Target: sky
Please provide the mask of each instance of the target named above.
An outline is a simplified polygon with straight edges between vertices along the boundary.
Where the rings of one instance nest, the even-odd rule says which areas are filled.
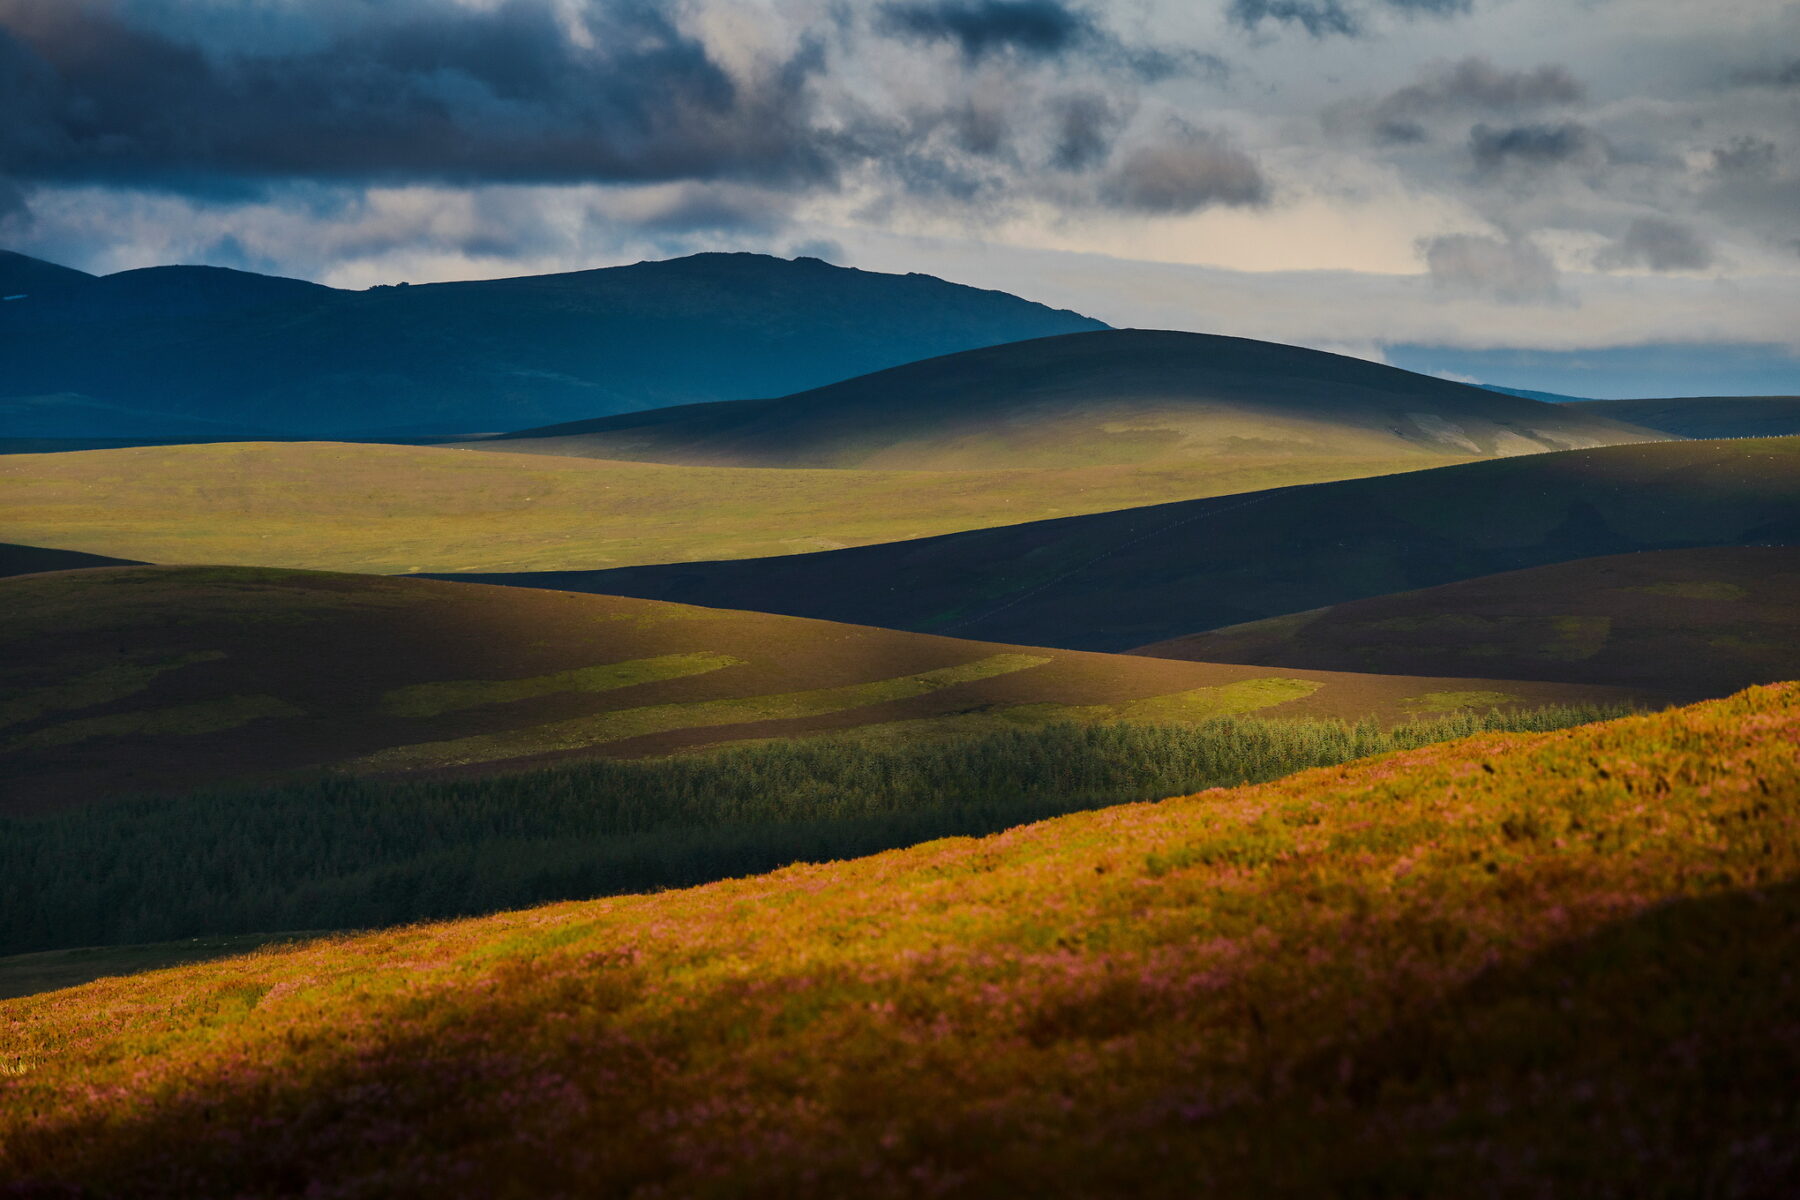
[[[1800,392],[1800,3],[1780,0],[648,0],[0,0],[0,245],[99,273],[176,261],[238,267],[349,287],[572,270],[721,249],[813,256],[869,270],[924,272],[1079,310],[1116,325],[1187,329],[1314,345],[1457,378],[1589,395]]]

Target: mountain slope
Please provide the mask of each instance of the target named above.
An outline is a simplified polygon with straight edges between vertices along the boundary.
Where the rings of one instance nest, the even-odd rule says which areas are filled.
[[[144,565],[138,562],[72,551],[9,543],[0,543],[0,577],[99,567]]]
[[[1688,698],[1722,695],[1753,684],[1800,678],[1800,546],[1665,550],[1581,560],[1361,600],[1192,635],[1138,648],[1132,653],[1208,661],[1358,671],[1524,678],[1646,687]]]
[[[249,442],[16,455],[0,458],[0,536],[16,541],[149,561],[219,563],[395,573],[574,569],[785,554],[891,541],[1167,500],[1414,469],[1429,458],[1291,459],[1036,471],[899,472],[706,468],[395,445]]]
[[[0,1003],[0,1168],[30,1195],[549,1194],[724,1196],[1097,1195],[1789,1195],[1800,1186],[1792,1086],[1800,1067],[1800,687],[1788,684],[1676,711],[1543,735],[1489,735],[1240,788],[1065,817],[980,840],[959,839],[683,891],[556,905],[477,920],[334,939]]]
[[[1114,651],[1236,623],[1525,567],[1645,549],[1800,543],[1800,438],[1619,446],[1473,463],[1400,475],[1197,500],[802,556],[587,572],[470,576],[476,580],[722,605],[1028,644]]]
[[[1800,396],[1721,396],[1656,399],[1586,400],[1574,403],[1579,410],[1613,420],[1642,425],[1685,437],[1709,438],[1782,436],[1800,434]]]
[[[10,396],[81,395],[92,403],[302,433],[346,433],[398,425],[430,432],[464,433],[752,394],[781,394],[921,358],[978,346],[1105,326],[1075,314],[921,275],[895,276],[749,254],[710,254],[549,276],[348,291],[209,268],[166,268],[129,272],[0,306],[0,341],[8,361],[5,391]],[[120,427],[118,436],[150,435],[159,430]]]
[[[83,272],[10,251],[0,250],[0,297],[43,295],[47,293],[62,292],[84,286],[94,281],[96,277]]]
[[[141,567],[26,576],[0,581],[0,695],[0,764],[9,782],[3,809],[323,767],[382,775],[450,769],[489,771],[576,755],[642,756],[731,741],[865,728],[934,736],[948,717],[957,731],[1130,717],[1179,723],[1229,712],[1390,719],[1477,707],[1629,700],[1621,690],[1285,671],[1002,646],[772,616],[616,598],[416,580],[252,569]]]
[[[683,406],[513,433],[473,447],[690,464],[777,467],[945,469],[1084,466],[1261,457],[1491,456],[1661,439],[1662,435],[1568,408],[1486,391],[1339,355],[1247,339],[1165,331],[1107,330],[1042,338],[916,362],[781,399]]]

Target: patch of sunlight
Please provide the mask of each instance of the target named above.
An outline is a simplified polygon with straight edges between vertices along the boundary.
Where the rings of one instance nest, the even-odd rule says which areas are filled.
[[[1447,691],[1429,693],[1401,699],[1397,705],[1404,711],[1413,714],[1463,711],[1473,709],[1483,709],[1516,702],[1519,697],[1495,691]]]
[[[61,723],[14,738],[0,747],[4,751],[73,745],[90,739],[108,737],[175,735],[189,736],[227,731],[264,718],[305,716],[303,711],[275,697],[264,695],[239,695],[213,701],[128,712]]]
[[[226,658],[224,651],[212,650],[159,659],[143,655],[136,655],[50,686],[39,688],[0,703],[0,728],[33,720],[49,713],[89,708],[144,691],[158,676],[187,666]]]
[[[582,668],[546,675],[514,679],[445,681],[411,685],[390,691],[381,696],[380,709],[388,715],[425,718],[481,706],[501,704],[547,695],[580,692],[604,692],[646,683],[692,676],[744,664],[745,660],[722,654],[703,652],[669,655]]]

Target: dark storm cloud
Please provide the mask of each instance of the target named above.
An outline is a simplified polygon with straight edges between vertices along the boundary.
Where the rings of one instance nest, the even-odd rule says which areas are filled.
[[[1743,136],[1722,147],[1712,150],[1713,170],[1722,175],[1766,175],[1773,170],[1777,160],[1777,148],[1774,142],[1762,138]]]
[[[1062,97],[1052,105],[1056,118],[1057,135],[1052,156],[1052,163],[1060,169],[1074,171],[1084,170],[1103,162],[1110,154],[1113,139],[1124,124],[1125,116],[1099,94],[1085,93]]]
[[[1457,234],[1424,239],[1419,245],[1433,284],[1447,291],[1485,297],[1507,303],[1524,303],[1552,300],[1560,296],[1559,274],[1552,260],[1536,244],[1521,238],[1504,239],[1471,234]]]
[[[972,60],[1007,50],[1038,57],[1050,57],[1062,54],[1078,41],[1094,37],[1097,31],[1088,17],[1053,0],[936,0],[930,3],[891,3],[882,8],[882,23],[888,31],[920,39],[952,41]]]
[[[1478,123],[1470,132],[1470,150],[1478,169],[1485,173],[1497,172],[1512,167],[1541,168],[1573,163],[1592,163],[1603,160],[1609,155],[1604,138],[1578,122],[1562,122],[1554,124],[1531,124],[1497,127]]]
[[[642,181],[706,178],[807,181],[830,175],[830,155],[811,129],[806,84],[822,64],[817,50],[806,49],[756,79],[736,79],[650,0],[618,0],[586,9],[595,44],[589,49],[572,40],[546,0],[509,0],[486,12],[430,0],[395,0],[381,6],[325,4],[301,11],[321,18],[304,45],[208,51],[183,34],[197,23],[173,5],[161,26],[143,16],[155,6],[125,7],[107,0],[0,0],[0,159],[16,179],[32,182],[94,182],[200,191],[280,178],[521,182]]]
[[[1624,234],[1597,254],[1594,263],[1604,270],[1639,267],[1655,271],[1698,270],[1710,266],[1714,260],[1712,249],[1694,229],[1677,221],[1656,217],[1642,217],[1632,221]]]
[[[1271,187],[1253,158],[1216,132],[1183,128],[1174,137],[1130,151],[1102,186],[1102,199],[1117,207],[1145,213],[1182,214],[1217,205],[1252,207],[1267,203]]]
[[[1446,17],[1468,12],[1473,0],[1369,0],[1365,3],[1356,3],[1352,0],[1232,0],[1227,14],[1236,23],[1246,28],[1254,28],[1265,22],[1298,25],[1314,37],[1359,35],[1364,32],[1369,12],[1380,9],[1406,14]]]

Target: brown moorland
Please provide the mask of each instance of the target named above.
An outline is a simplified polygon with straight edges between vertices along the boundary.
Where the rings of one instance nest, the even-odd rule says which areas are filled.
[[[1580,560],[1388,595],[1197,633],[1137,648],[1134,654],[1218,662],[1407,674],[1456,674],[1639,686],[1690,700],[1721,695],[1752,685],[1800,677],[1800,546],[1661,550]]]
[[[1008,831],[678,891],[567,904],[315,943],[0,1003],[0,1171],[27,1195],[347,1195],[984,1196],[1403,1195],[1780,1196],[1800,1189],[1800,704],[1792,682],[1684,709],[1545,734],[1480,736],[1243,787],[1080,814]]]
[[[255,568],[136,567],[62,572],[0,580],[0,686],[0,762],[10,781],[5,811],[331,767],[374,775],[492,771],[598,754],[634,758],[738,741],[854,730],[901,737],[934,736],[1068,719],[1177,723],[1233,714],[1391,720],[1463,710],[1656,699],[1620,689],[1226,666],[984,643],[779,616],[544,590]]]

